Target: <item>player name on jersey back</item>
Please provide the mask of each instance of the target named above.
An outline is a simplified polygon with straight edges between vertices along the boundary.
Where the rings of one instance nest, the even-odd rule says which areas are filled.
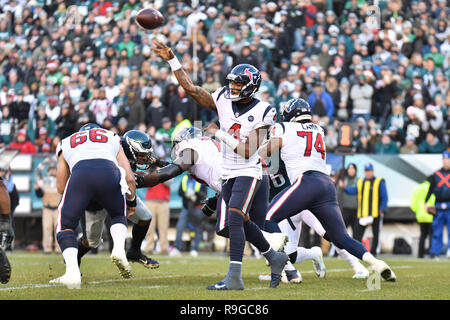
[[[282,139],[282,144],[280,156],[284,162],[289,179],[293,183],[303,172],[310,171],[318,171],[327,174],[326,159],[326,148],[324,140],[324,130],[318,125],[312,123],[285,122],[275,124],[270,131],[270,137],[278,137]]]
[[[223,87],[216,90],[212,95],[216,104],[220,125],[220,129],[235,137],[235,139],[244,142],[252,131],[260,127],[273,125],[275,123],[277,114],[276,108],[265,102],[255,99],[250,103],[242,107],[228,99],[224,95],[226,87]],[[224,143],[222,143],[222,179],[234,178],[240,176],[250,176],[258,179],[262,179],[262,165],[257,151],[247,159],[237,153]],[[255,145],[258,141],[249,141]]]
[[[61,151],[71,171],[75,164],[82,160],[97,159],[104,159],[112,161],[117,165],[117,161],[116,159],[120,146],[120,138],[116,133],[102,128],[95,128],[93,129],[74,133],[70,136],[62,140],[58,145],[56,153],[58,157]]]

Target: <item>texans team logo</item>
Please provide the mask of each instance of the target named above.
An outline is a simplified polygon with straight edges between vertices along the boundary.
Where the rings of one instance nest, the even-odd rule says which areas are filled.
[[[250,82],[253,82],[253,76],[252,74],[248,69],[247,67],[244,72],[244,73],[248,75],[250,79]]]

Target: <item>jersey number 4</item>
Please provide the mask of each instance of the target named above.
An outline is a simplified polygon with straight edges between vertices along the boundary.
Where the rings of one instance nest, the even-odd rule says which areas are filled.
[[[108,137],[103,134],[107,132],[106,131],[102,129],[92,129],[88,131],[84,131],[76,133],[71,137],[70,142],[71,148],[74,148],[81,144],[85,143],[87,140],[88,135],[89,139],[93,142],[100,143],[105,143],[108,141]]]
[[[306,142],[307,142],[305,151],[304,156],[308,157],[311,156],[311,152],[313,143],[312,138],[313,132],[307,131],[299,131],[298,130],[297,135],[303,138],[307,137],[306,138]],[[321,157],[324,161],[325,159],[325,151],[323,139],[321,134],[317,133],[315,140],[314,147],[315,148],[317,152],[321,153]]]

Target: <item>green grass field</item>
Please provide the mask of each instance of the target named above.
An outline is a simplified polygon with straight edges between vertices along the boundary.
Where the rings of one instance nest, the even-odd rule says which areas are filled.
[[[139,264],[133,264],[133,278],[126,280],[121,279],[115,266],[110,262],[108,253],[102,252],[96,255],[88,254],[84,259],[81,268],[83,275],[81,290],[68,290],[65,286],[49,284],[49,280],[64,274],[65,268],[61,254],[48,255],[18,251],[14,251],[9,257],[13,270],[10,282],[5,285],[0,285],[0,300],[188,300],[356,300],[427,300],[450,299],[450,260],[446,259],[439,261],[387,256],[382,257],[392,268],[397,276],[397,282],[393,283],[381,281],[379,290],[369,290],[365,280],[356,280],[351,278],[353,273],[349,265],[343,260],[335,258],[324,258],[327,269],[326,279],[317,278],[309,261],[296,265],[302,273],[303,280],[302,284],[288,284],[282,283],[275,289],[268,288],[269,282],[258,280],[258,275],[268,273],[269,269],[265,264],[263,259],[244,258],[243,269],[243,279],[246,287],[245,291],[218,292],[205,290],[205,287],[222,279],[228,270],[228,257],[204,253],[195,259],[187,255],[181,257],[151,256],[161,263],[160,269],[150,270]]]

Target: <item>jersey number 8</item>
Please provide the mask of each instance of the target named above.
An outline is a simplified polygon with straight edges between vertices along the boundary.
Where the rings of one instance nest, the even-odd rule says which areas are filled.
[[[108,141],[108,137],[103,134],[107,132],[106,131],[102,129],[92,129],[88,131],[86,131],[78,132],[72,135],[70,142],[71,148],[74,148],[81,144],[85,143],[87,140],[87,136],[89,133],[89,138],[92,142],[101,143],[105,143]]]

